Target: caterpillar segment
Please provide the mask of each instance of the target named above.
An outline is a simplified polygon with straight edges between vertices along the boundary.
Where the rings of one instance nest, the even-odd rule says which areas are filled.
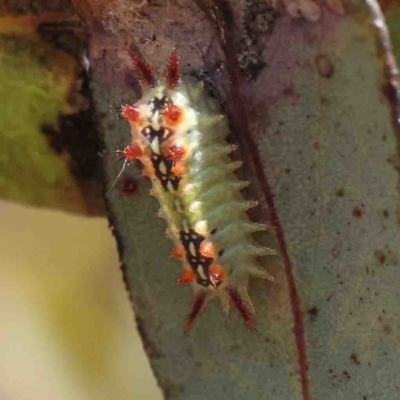
[[[190,330],[199,314],[204,310],[208,301],[215,297],[219,297],[226,313],[231,306],[235,308],[247,327],[255,331],[254,313],[247,290],[249,276],[273,281],[272,276],[258,266],[256,257],[275,254],[273,250],[256,245],[251,236],[253,232],[267,230],[267,226],[250,222],[245,212],[258,203],[244,200],[240,192],[249,183],[238,180],[234,172],[243,163],[229,159],[229,154],[237,148],[225,142],[228,131],[222,116],[207,110],[201,103],[203,98],[200,85],[191,92],[185,90],[181,81],[177,53],[172,51],[164,80],[159,81],[150,66],[133,53],[132,58],[143,89],[143,97],[134,105],[124,104],[120,109],[120,115],[130,123],[132,142],[121,152],[126,160],[139,159],[144,166],[144,174],[150,178],[152,183],[152,195],[158,198],[161,208],[160,214],[168,223],[167,234],[175,244],[171,257],[182,260],[184,270],[177,280],[180,285],[192,285],[194,289],[194,299],[185,327],[185,333]]]

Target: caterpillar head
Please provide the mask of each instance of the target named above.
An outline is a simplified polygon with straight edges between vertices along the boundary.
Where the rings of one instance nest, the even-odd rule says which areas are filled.
[[[197,114],[195,110],[189,106],[189,100],[186,94],[183,90],[183,85],[180,78],[179,64],[176,51],[174,50],[171,55],[165,76],[162,82],[158,80],[152,68],[137,55],[133,53],[131,56],[136,68],[137,74],[142,85],[144,94],[141,100],[133,105],[126,104],[121,107],[121,116],[129,121],[131,125],[133,140],[138,140],[144,144],[151,144],[155,138],[160,143],[168,141],[178,132],[186,132],[197,124]]]

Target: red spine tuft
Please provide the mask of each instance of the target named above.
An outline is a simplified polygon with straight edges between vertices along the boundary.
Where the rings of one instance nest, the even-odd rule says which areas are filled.
[[[173,51],[170,56],[169,63],[167,70],[166,77],[166,82],[169,89],[176,89],[179,84],[180,77],[179,64],[178,58],[176,50],[173,50]]]
[[[215,287],[216,287],[220,284],[225,280],[226,274],[224,269],[221,265],[217,264],[211,264],[209,270],[209,276],[210,280]]]
[[[186,150],[185,149],[182,145],[178,144],[173,144],[175,145],[168,146],[165,151],[165,155],[170,161],[177,162],[181,160],[186,154]]]
[[[126,160],[130,161],[136,159],[137,159],[143,156],[143,152],[142,149],[139,144],[135,143],[130,144],[132,145],[127,145],[122,151],[123,156],[125,159]]]
[[[207,240],[203,240],[200,245],[199,247],[199,251],[202,256],[210,258],[214,258],[215,256],[215,246],[211,241]]]
[[[178,163],[172,167],[172,173],[177,177],[181,177],[185,175],[186,171],[186,169],[184,165],[181,164],[183,163]]]
[[[180,285],[185,285],[191,283],[195,279],[195,275],[192,269],[184,269],[184,270],[177,280],[177,283]]]
[[[172,104],[171,104],[167,106],[163,112],[163,116],[166,123],[171,126],[178,126],[181,121],[183,116],[183,112],[182,108],[176,105]]]
[[[145,84],[150,87],[153,88],[157,85],[157,80],[154,72],[152,68],[145,62],[135,53],[132,53],[130,54],[135,65],[137,73],[142,84]]]
[[[140,113],[139,108],[131,105],[126,104],[126,105],[121,106],[120,111],[120,115],[125,119],[126,119],[131,122],[138,122],[140,117]]]
[[[184,329],[184,333],[188,333],[192,328],[196,319],[200,313],[204,310],[206,303],[206,293],[204,292],[199,292],[201,293],[197,294],[194,300],[192,305],[191,312],[190,312]]]
[[[178,245],[180,246],[176,246],[172,252],[170,257],[172,258],[179,259],[183,258],[185,255],[185,250],[183,245]]]
[[[236,309],[237,310],[239,315],[244,319],[246,325],[249,329],[253,331],[257,331],[254,321],[253,316],[246,304],[241,297],[236,287],[230,286],[228,286],[227,290],[232,304]]]

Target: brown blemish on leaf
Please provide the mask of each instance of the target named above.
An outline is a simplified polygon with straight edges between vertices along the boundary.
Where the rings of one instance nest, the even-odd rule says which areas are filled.
[[[389,214],[387,210],[384,210],[383,212],[383,216],[384,218],[388,218],[389,216]]]
[[[319,311],[317,307],[312,307],[309,311],[308,309],[308,313],[310,317],[310,321],[312,322],[316,321],[316,320],[318,316]]]
[[[386,324],[383,326],[383,328],[385,333],[390,334],[392,330],[391,326]]]
[[[374,253],[375,256],[382,265],[384,264],[386,260],[386,256],[385,255],[382,251],[378,250]]]
[[[357,218],[361,218],[363,214],[363,210],[359,207],[357,206],[355,207],[354,207],[352,211],[352,215]]]
[[[388,163],[390,163],[396,170],[400,171],[400,156],[396,154],[387,159]]]
[[[356,365],[360,365],[360,362],[355,352],[354,351],[350,357],[351,362]]]
[[[282,94],[285,96],[290,97],[295,95],[294,85],[292,84],[285,86],[283,90],[282,89]]]
[[[331,61],[327,56],[323,55],[318,55],[315,59],[315,64],[319,75],[327,79],[331,78],[333,76],[334,72],[334,67]]]
[[[339,189],[336,191],[336,195],[340,197],[343,197],[344,195],[344,189]]]
[[[319,142],[315,142],[313,145],[314,150],[319,150],[320,149],[320,145]]]

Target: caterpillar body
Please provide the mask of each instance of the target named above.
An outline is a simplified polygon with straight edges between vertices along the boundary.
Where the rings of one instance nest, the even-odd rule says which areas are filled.
[[[264,225],[251,222],[245,213],[258,202],[244,200],[240,190],[249,184],[238,180],[234,172],[243,163],[230,160],[229,154],[236,148],[225,141],[228,132],[227,125],[221,115],[197,109],[203,95],[201,87],[191,91],[185,89],[181,80],[177,54],[175,50],[171,54],[164,80],[159,81],[151,67],[135,54],[131,54],[143,91],[143,96],[137,103],[121,105],[120,114],[130,123],[132,142],[124,148],[122,152],[126,162],[137,158],[144,165],[143,174],[152,180],[152,194],[158,198],[161,207],[160,214],[168,223],[167,234],[176,245],[171,256],[183,260],[183,271],[178,280],[180,285],[191,284],[194,289],[194,300],[185,327],[185,332],[190,330],[196,318],[203,310],[210,298],[219,297],[226,312],[232,304],[250,329],[256,329],[253,316],[254,311],[247,291],[248,281],[251,276],[273,281],[273,277],[258,265],[255,257],[276,254],[274,250],[256,245],[250,234],[268,228]]]

